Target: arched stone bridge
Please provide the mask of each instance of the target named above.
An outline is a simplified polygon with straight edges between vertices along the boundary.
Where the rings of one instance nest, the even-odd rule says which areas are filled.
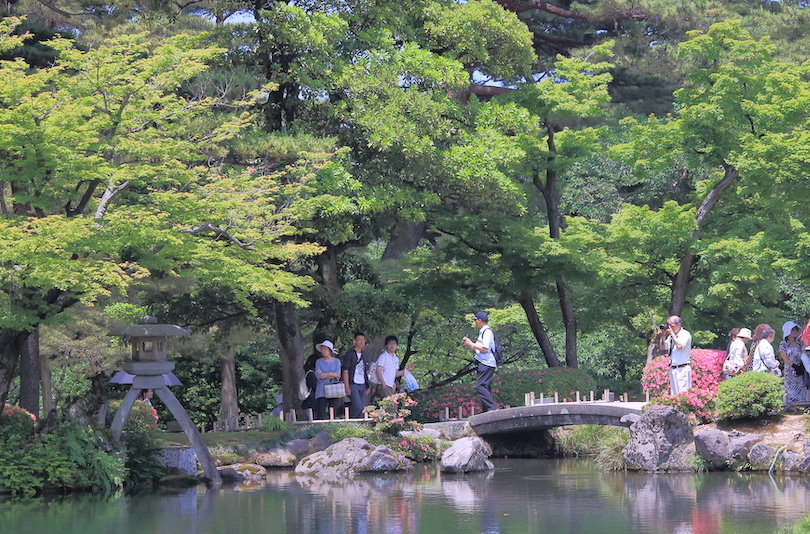
[[[592,424],[630,427],[630,422],[624,423],[620,419],[627,414],[640,414],[645,403],[641,402],[594,402],[566,403],[541,404],[502,409],[471,416],[467,420],[478,435],[482,435],[532,430],[542,430],[560,426]]]

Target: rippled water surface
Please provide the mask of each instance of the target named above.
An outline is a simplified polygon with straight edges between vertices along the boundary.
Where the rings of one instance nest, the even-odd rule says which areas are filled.
[[[331,482],[310,478],[295,478],[290,471],[271,471],[264,486],[231,486],[217,490],[198,488],[136,495],[50,497],[28,501],[0,500],[0,534],[139,534],[288,533],[349,534],[382,533],[400,534],[539,533],[571,534],[642,533],[712,534],[717,533],[768,534],[801,518],[810,507],[810,479],[802,477],[770,477],[766,474],[709,473],[697,475],[655,475],[598,472],[590,462],[578,460],[509,460],[495,460],[496,472],[455,476],[441,473],[432,465],[419,465],[408,475],[364,476],[351,481]]]

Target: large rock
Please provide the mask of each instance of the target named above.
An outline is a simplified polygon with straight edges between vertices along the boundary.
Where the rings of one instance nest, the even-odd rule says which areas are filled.
[[[452,441],[465,437],[474,437],[477,435],[468,421],[448,421],[444,422],[427,423],[423,426],[425,430],[430,429],[434,430],[440,433],[440,438]]]
[[[247,464],[242,463],[226,466],[222,466],[217,468],[223,481],[226,482],[245,482],[262,483],[266,481],[266,471],[264,467],[254,464]]]
[[[763,439],[763,434],[738,434],[730,439],[729,446],[729,458],[731,462],[744,462],[748,460],[748,456],[752,447]]]
[[[476,437],[466,437],[454,441],[452,446],[442,454],[441,467],[442,471],[456,473],[482,471],[494,469],[493,464],[487,459],[491,453],[490,447],[480,438]]]
[[[327,432],[322,432],[313,437],[308,440],[300,439],[293,440],[285,444],[285,448],[299,459],[316,452],[323,451],[333,444],[334,442]]]
[[[694,437],[686,415],[669,406],[656,405],[650,408],[630,428],[630,440],[623,452],[624,461],[628,469],[636,470],[659,471],[665,470],[676,471],[688,471],[693,469],[691,459],[694,452]]]
[[[404,457],[384,446],[372,447],[367,441],[360,438],[348,438],[330,446],[325,450],[311,454],[299,462],[295,469],[295,475],[308,475],[326,478],[340,478],[366,472],[383,472],[407,470],[412,467],[411,462]]]
[[[769,469],[777,449],[772,446],[762,443],[758,443],[752,447],[749,453],[748,458],[752,468],[757,469]]]
[[[266,468],[269,467],[293,467],[297,462],[297,457],[288,450],[279,448],[275,448],[268,451],[262,452],[255,452],[249,457],[250,461]]]
[[[785,450],[782,454],[780,459],[782,464],[782,469],[786,471],[790,471],[799,470],[801,465],[804,458],[800,455],[794,452],[789,450]]]
[[[695,448],[698,455],[709,463],[714,469],[718,469],[726,467],[729,455],[729,439],[725,432],[716,429],[712,429],[696,434],[694,437]]]

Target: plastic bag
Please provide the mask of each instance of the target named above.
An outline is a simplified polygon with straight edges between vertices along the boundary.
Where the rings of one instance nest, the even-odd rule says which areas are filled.
[[[415,378],[409,370],[405,370],[403,375],[404,383],[404,388],[407,392],[411,392],[419,389],[419,385]]]

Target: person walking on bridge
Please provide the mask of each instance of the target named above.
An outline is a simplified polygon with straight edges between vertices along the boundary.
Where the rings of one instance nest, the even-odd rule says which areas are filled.
[[[498,410],[498,406],[491,394],[491,383],[497,366],[494,354],[494,335],[488,324],[488,316],[486,312],[480,311],[475,314],[475,326],[480,330],[476,342],[465,336],[462,340],[467,347],[475,351],[475,359],[478,363],[476,386],[476,390],[480,397],[484,412]]]

